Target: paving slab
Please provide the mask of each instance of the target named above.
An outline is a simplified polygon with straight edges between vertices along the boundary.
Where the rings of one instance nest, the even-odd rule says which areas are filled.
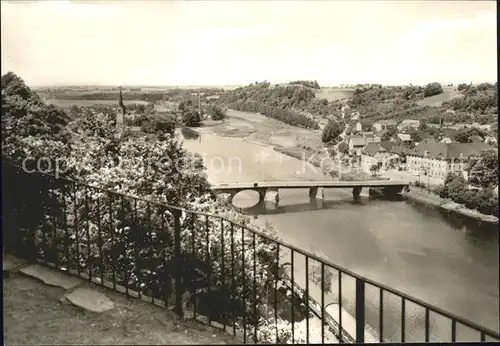
[[[51,286],[55,286],[60,287],[66,290],[72,289],[82,282],[80,279],[68,275],[36,264],[21,268],[20,272],[31,277],[37,278],[46,284]]]
[[[25,260],[19,258],[9,254],[3,254],[2,257],[3,272],[9,272],[18,268],[22,266],[27,263]]]
[[[95,290],[87,288],[79,288],[67,294],[64,297],[74,305],[78,306],[88,311],[100,313],[113,309],[114,303],[104,294]]]

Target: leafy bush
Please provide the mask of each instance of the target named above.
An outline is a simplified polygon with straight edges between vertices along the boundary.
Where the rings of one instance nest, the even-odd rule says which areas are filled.
[[[340,143],[339,143],[338,147],[338,151],[343,154],[347,154],[349,151],[349,146],[346,142],[342,142]]]
[[[446,186],[447,185],[438,185],[434,190],[434,192],[442,198],[449,198],[448,190]],[[417,184],[416,185],[417,187]]]
[[[206,112],[210,115],[212,120],[224,120],[226,117],[226,115],[223,109],[215,105],[211,105],[207,108]]]
[[[197,127],[201,126],[201,117],[198,111],[193,109],[188,109],[183,111],[182,120],[185,125],[191,127]]]
[[[339,136],[343,131],[344,129],[344,125],[343,123],[332,120],[330,120],[323,130],[322,135],[322,142],[325,143],[334,143],[338,140]]]
[[[178,212],[164,205],[168,204],[224,217],[242,225],[250,225],[250,219],[240,215],[212,197],[201,157],[188,154],[177,139],[167,131],[161,141],[133,137],[118,133],[114,122],[108,115],[87,110],[94,116],[82,117],[75,124],[75,132],[66,143],[66,136],[58,136],[56,140],[47,136],[47,124],[42,121],[32,123],[26,100],[37,100],[26,87],[15,88],[6,83],[6,90],[18,90],[25,100],[14,94],[7,102],[6,112],[2,114],[2,125],[14,124],[17,119],[25,119],[28,128],[25,136],[16,135],[13,130],[6,139],[10,146],[2,152],[2,164],[5,174],[4,194],[6,210],[4,219],[12,233],[7,238],[11,247],[22,248],[24,254],[29,254],[67,268],[72,268],[107,281],[113,281],[135,291],[171,302],[172,284],[176,272],[181,271],[186,303],[195,293],[199,299],[199,311],[217,320],[226,322],[234,316],[238,326],[262,325],[264,316],[260,309],[254,314],[253,306],[272,308],[268,295],[278,271],[277,248],[275,243],[237,227],[232,227],[230,222],[212,217],[207,219],[192,213]],[[79,183],[43,175],[26,173],[15,165],[28,156],[49,158],[50,163],[63,159],[64,176],[76,179]],[[180,256],[176,256],[173,245],[176,218],[181,225]],[[39,109],[41,119],[51,120],[51,108]],[[274,229],[253,227],[276,239]],[[5,94],[3,77],[1,94]],[[260,341],[272,341],[261,336]],[[142,199],[160,203],[147,202]]]
[[[162,115],[148,115],[143,118],[141,125],[141,130],[146,133],[155,134],[162,136],[166,134],[173,135],[175,130],[176,124],[175,120],[173,117]]]
[[[441,84],[436,82],[434,82],[426,85],[423,91],[424,97],[428,97],[441,94],[443,93],[443,90]]]

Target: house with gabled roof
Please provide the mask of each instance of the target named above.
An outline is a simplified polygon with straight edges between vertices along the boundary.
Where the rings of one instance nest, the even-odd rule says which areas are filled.
[[[391,154],[379,143],[372,142],[367,144],[361,151],[361,165],[363,169],[368,172],[371,166],[375,165],[379,165],[381,168],[386,169],[388,165],[388,160]]]
[[[390,129],[391,128],[395,128],[397,125],[396,121],[391,119],[389,120],[380,120],[374,123],[372,126],[375,130],[377,132],[379,132]]]

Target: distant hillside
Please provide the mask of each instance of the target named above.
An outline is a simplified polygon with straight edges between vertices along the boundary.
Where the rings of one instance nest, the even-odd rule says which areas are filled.
[[[482,124],[490,124],[497,120],[497,85],[483,83],[477,86],[463,85],[458,86],[456,90],[448,87],[443,88],[437,83],[431,83],[425,87],[417,86],[405,86],[387,87],[377,86],[356,89],[348,103],[354,109],[360,112],[365,122],[372,122],[383,119],[393,119],[397,121],[405,119],[418,119],[433,123],[467,123],[478,122]]]
[[[443,89],[443,93],[425,98],[416,102],[418,106],[423,106],[440,107],[443,103],[451,100],[462,95],[456,88],[450,87],[444,87]]]
[[[321,99],[327,99],[329,102],[334,101],[346,99],[350,98],[353,94],[355,90],[356,89],[336,88],[321,88],[315,92],[316,98]]]
[[[231,90],[222,93],[216,102],[232,109],[250,112],[259,112],[265,115],[275,112],[279,112],[286,111],[287,115],[283,117],[279,116],[278,119],[291,124],[297,123],[304,127],[318,128],[317,119],[328,117],[340,117],[341,104],[337,100],[331,101],[325,98],[320,98],[316,96],[321,94],[321,89],[318,90],[301,85],[279,84],[272,85],[267,82],[262,82]],[[330,95],[335,94],[330,91]]]

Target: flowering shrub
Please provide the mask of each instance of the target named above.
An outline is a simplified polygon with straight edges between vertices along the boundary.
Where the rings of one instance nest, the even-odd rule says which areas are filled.
[[[175,137],[167,133],[157,139],[130,137],[126,131],[119,132],[107,114],[89,112],[72,123],[72,132],[64,128],[59,131],[72,136],[67,141],[65,136],[51,138],[48,134],[56,130],[42,121],[20,136],[16,130],[8,134],[8,147],[2,149],[3,161],[10,164],[6,191],[7,199],[9,230],[21,230],[10,238],[22,241],[24,249],[38,258],[106,280],[110,280],[140,293],[169,301],[172,291],[172,284],[177,274],[182,275],[182,287],[186,297],[198,296],[199,311],[222,321],[233,319],[251,325],[261,324],[261,306],[268,305],[268,293],[277,273],[276,243],[244,229],[251,221],[216,200],[211,193],[201,158],[185,151]],[[18,113],[28,119],[32,119],[21,99],[21,112],[15,107],[8,108],[2,119],[2,128],[12,128]],[[18,167],[27,157],[32,159],[30,169],[36,170],[41,157],[46,158],[44,171],[55,173],[66,178],[60,179],[24,171]],[[176,254],[174,245],[176,218],[180,227],[180,257]],[[276,238],[274,230],[260,228],[261,232]],[[188,212],[166,206],[174,205],[194,212]],[[195,212],[215,214],[221,217],[207,216]],[[51,116],[40,117],[49,123]],[[44,105],[40,104],[40,112],[44,113]],[[4,78],[2,78],[2,93],[4,93]]]

